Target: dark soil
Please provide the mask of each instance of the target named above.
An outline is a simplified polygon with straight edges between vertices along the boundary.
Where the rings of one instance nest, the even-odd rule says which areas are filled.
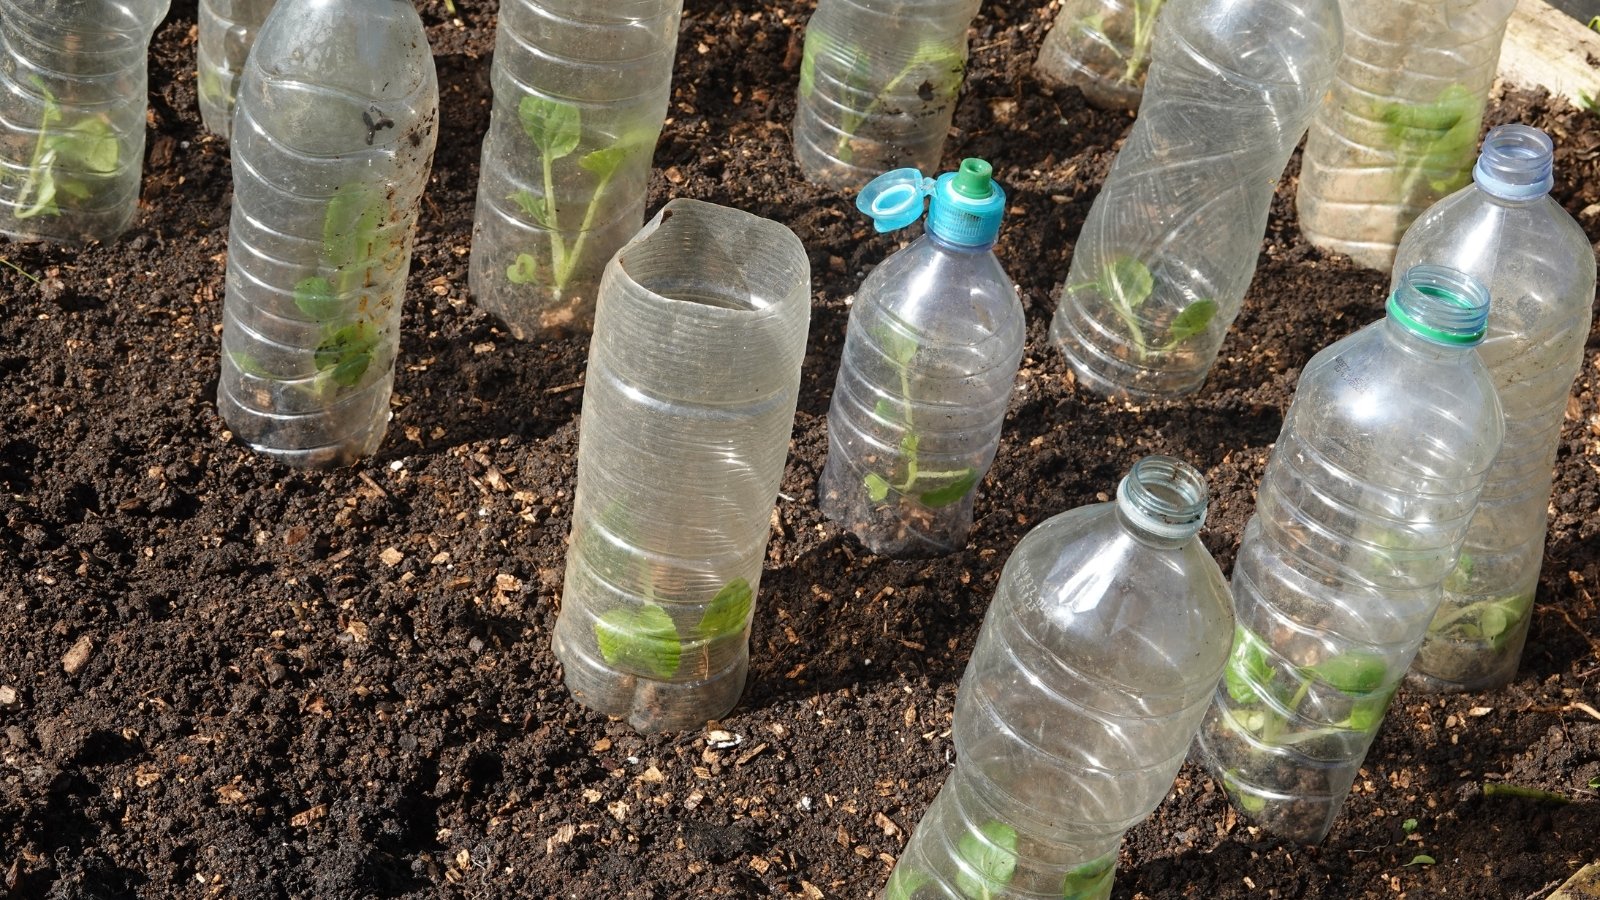
[[[111,245],[77,250],[0,243],[0,256],[41,282],[0,265],[0,699],[0,798],[0,886],[19,897],[866,897],[874,893],[949,769],[951,712],[958,681],[1007,552],[1039,520],[1106,495],[1138,455],[1171,452],[1202,466],[1217,494],[1205,540],[1227,568],[1300,367],[1317,349],[1380,315],[1385,278],[1313,251],[1299,239],[1285,178],[1252,292],[1207,388],[1191,401],[1131,409],[1079,393],[1044,333],[1079,228],[1131,117],[1091,111],[1075,91],[1047,92],[1027,71],[1050,9],[1039,0],[990,0],[976,25],[974,67],[946,158],[988,156],[1014,199],[1000,251],[1024,293],[1031,336],[1001,455],[982,492],[969,548],[936,561],[895,562],[873,556],[817,514],[814,485],[827,447],[823,422],[852,288],[896,243],[875,235],[844,197],[802,183],[788,145],[805,3],[690,0],[651,207],[681,195],[742,207],[791,225],[810,248],[817,295],[800,412],[757,612],[751,687],[719,731],[645,738],[569,700],[548,643],[559,597],[587,342],[517,343],[469,301],[465,279],[479,143],[487,122],[493,5],[461,0],[458,20],[427,0],[446,116],[411,279],[393,426],[377,460],[328,474],[285,471],[231,441],[214,409],[229,187],[228,148],[200,131],[193,80],[195,2],[180,0],[155,40],[146,205],[133,231]],[[1600,721],[1596,721],[1600,609],[1600,341],[1591,336],[1589,360],[1570,406],[1531,646],[1515,684],[1494,693],[1438,698],[1402,691],[1334,833],[1316,849],[1273,845],[1235,819],[1212,781],[1191,766],[1153,818],[1129,833],[1118,878],[1117,897],[1539,897],[1597,854]],[[1600,119],[1540,97],[1512,94],[1492,114],[1549,128],[1559,144],[1557,196],[1593,234],[1600,234]],[[1482,796],[1481,783],[1501,779],[1574,797],[1562,807]]]

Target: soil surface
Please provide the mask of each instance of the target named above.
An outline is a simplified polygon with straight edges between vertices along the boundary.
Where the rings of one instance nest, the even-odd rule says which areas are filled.
[[[154,41],[145,208],[124,238],[81,250],[0,242],[0,608],[0,890],[17,897],[871,897],[949,771],[954,693],[1003,562],[1022,534],[1047,516],[1106,497],[1131,461],[1150,452],[1174,453],[1203,467],[1216,493],[1205,541],[1227,570],[1300,368],[1317,349],[1380,315],[1387,278],[1314,251],[1299,238],[1291,203],[1298,162],[1283,179],[1253,288],[1208,386],[1192,400],[1133,409],[1078,392],[1044,333],[1079,228],[1132,117],[1090,110],[1076,91],[1047,91],[1028,71],[1052,8],[1040,0],[990,0],[975,25],[973,67],[946,157],[987,156],[1013,199],[999,251],[1024,293],[1030,338],[999,458],[978,499],[978,522],[966,550],[932,562],[878,559],[817,514],[815,487],[826,449],[824,422],[852,289],[902,238],[877,237],[844,196],[805,185],[789,153],[801,34],[809,3],[689,0],[669,121],[657,154],[650,208],[681,195],[742,207],[791,225],[812,254],[815,306],[800,409],[756,613],[751,685],[733,714],[698,733],[644,737],[572,703],[550,651],[568,528],[586,340],[520,344],[470,302],[465,281],[479,147],[488,119],[493,3],[426,4],[444,95],[441,140],[411,274],[392,427],[377,459],[333,473],[296,473],[265,462],[230,438],[214,409],[230,186],[228,147],[201,131],[195,103],[195,0],[179,0]],[[1154,817],[1130,831],[1120,862],[1116,897],[1541,897],[1599,852],[1600,650],[1600,344],[1594,335],[1564,430],[1548,551],[1529,650],[1517,681],[1499,692],[1442,698],[1401,691],[1334,833],[1316,849],[1273,844],[1237,820],[1208,776],[1188,766]],[[1540,97],[1512,93],[1490,115],[1548,128],[1559,144],[1557,196],[1593,236],[1600,234],[1600,118]],[[1555,806],[1482,795],[1493,780],[1562,793],[1576,802]]]

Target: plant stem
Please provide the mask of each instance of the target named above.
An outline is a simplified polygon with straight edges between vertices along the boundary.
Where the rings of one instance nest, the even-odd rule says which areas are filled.
[[[0,263],[8,267],[27,278],[36,285],[41,284],[41,279],[33,274],[28,272],[4,257],[0,257]]]
[[[1515,798],[1556,805],[1567,805],[1574,802],[1572,798],[1562,794],[1513,784],[1486,781],[1483,785],[1483,793],[1485,797]]]
[[[556,264],[555,283],[557,290],[563,289],[570,279],[582,255],[583,249],[599,207],[601,199],[613,177],[610,173],[598,182],[589,204],[570,255],[565,258],[564,265],[560,263]]]
[[[558,275],[565,268],[567,258],[564,241],[560,233],[558,211],[555,202],[553,171],[553,161],[547,153],[541,157],[545,193],[544,202],[549,222],[552,251],[552,266]]]

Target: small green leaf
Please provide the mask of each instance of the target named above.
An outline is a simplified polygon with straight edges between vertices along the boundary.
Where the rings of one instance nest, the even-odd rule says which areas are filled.
[[[682,647],[675,625],[665,610],[657,604],[646,602],[634,609],[619,606],[599,617],[594,626],[596,641],[601,654],[608,664],[647,672],[661,678],[670,678],[679,668]]]
[[[886,326],[880,330],[879,339],[883,350],[889,358],[902,368],[909,364],[919,348],[919,341],[915,335],[891,326]]]
[[[1374,693],[1364,697],[1354,703],[1348,716],[1341,725],[1354,731],[1366,733],[1374,730],[1381,721],[1388,707],[1392,693]]]
[[[532,255],[525,253],[520,253],[516,258],[513,264],[507,268],[506,273],[507,280],[513,284],[521,285],[533,282],[537,275],[537,263]]]
[[[882,503],[887,497],[891,487],[890,483],[881,476],[875,473],[868,473],[864,480],[870,500],[875,503]]]
[[[99,174],[110,174],[116,170],[119,157],[119,144],[115,133],[107,122],[99,117],[81,120],[55,139],[62,160],[87,171]]]
[[[545,158],[552,160],[562,158],[572,153],[578,146],[582,134],[580,108],[574,104],[532,95],[522,97],[518,107],[519,119],[524,131]]]
[[[957,888],[969,898],[987,898],[997,896],[1009,883],[1016,869],[1018,835],[1014,828],[1001,822],[991,820],[980,826],[977,833],[968,832],[959,839],[956,852],[970,867],[962,867],[957,870]]]
[[[1168,331],[1169,342],[1167,346],[1169,349],[1192,337],[1205,332],[1218,311],[1218,305],[1214,300],[1202,299],[1191,303],[1183,309],[1170,325]]]
[[[614,146],[606,148],[598,149],[587,154],[581,159],[579,165],[584,169],[596,175],[599,180],[604,181],[609,180],[617,170],[629,156],[629,148],[621,146]]]
[[[911,459],[915,459],[919,451],[920,439],[920,435],[915,432],[909,432],[902,437],[899,446],[901,454]]]
[[[1244,789],[1243,785],[1239,782],[1233,772],[1229,771],[1223,773],[1223,786],[1238,807],[1247,813],[1255,814],[1264,810],[1266,805],[1266,798]]]
[[[297,308],[312,320],[318,322],[325,322],[337,317],[341,311],[342,304],[335,300],[333,286],[325,277],[313,276],[301,280],[294,286],[293,299]]]
[[[956,503],[965,497],[972,491],[979,479],[979,474],[976,468],[968,468],[958,479],[944,486],[921,493],[919,499],[922,504],[931,509],[937,509]]]
[[[1104,286],[1111,298],[1129,310],[1138,309],[1153,293],[1154,282],[1150,269],[1141,261],[1129,255],[1115,258],[1105,276],[1106,280]]]
[[[1594,777],[1589,780],[1588,787],[1592,789],[1600,789],[1600,777]]]
[[[748,581],[742,577],[734,579],[723,586],[711,601],[697,626],[698,636],[708,641],[742,633],[748,623],[753,601],[753,590]]]
[[[323,264],[337,272],[334,293],[344,293],[361,287],[367,280],[366,273],[379,260],[378,233],[387,212],[387,201],[382,185],[363,183],[349,183],[338,188],[329,202],[325,213],[322,258]]]
[[[369,352],[344,358],[331,370],[330,377],[333,382],[343,387],[349,388],[356,385],[369,367],[372,357]]]
[[[874,406],[874,416],[879,419],[884,421],[891,422],[897,421],[896,413],[897,405],[887,397],[883,397],[878,399]]]
[[[361,321],[342,326],[329,333],[315,350],[314,361],[319,371],[332,373],[331,378],[337,383],[347,387],[353,385],[361,377],[370,361],[379,337],[379,331],[371,322]]]
[[[236,369],[245,374],[259,378],[268,378],[272,377],[251,354],[240,351],[230,351],[228,355]]]
[[[1265,643],[1251,631],[1241,626],[1236,626],[1234,644],[1224,675],[1224,686],[1234,703],[1249,704],[1262,699],[1257,688],[1264,688],[1272,679],[1274,674]]]
[[[1114,875],[1115,854],[1109,854],[1101,859],[1084,864],[1069,870],[1062,888],[1062,900],[1096,900],[1108,894]]]
[[[927,874],[911,869],[908,865],[901,864],[896,866],[885,888],[884,900],[912,900],[917,890],[930,883],[931,879]]]
[[[1359,652],[1350,652],[1327,659],[1310,668],[1309,672],[1323,680],[1340,692],[1352,695],[1363,695],[1371,693],[1381,687],[1387,673],[1387,667],[1384,659],[1374,654]]]
[[[1407,818],[1402,824],[1403,831],[1408,834],[1413,833],[1417,829],[1419,824],[1417,819],[1413,818]]]
[[[1432,856],[1425,854],[1417,854],[1410,862],[1406,864],[1406,867],[1415,866],[1434,865],[1436,861]]]

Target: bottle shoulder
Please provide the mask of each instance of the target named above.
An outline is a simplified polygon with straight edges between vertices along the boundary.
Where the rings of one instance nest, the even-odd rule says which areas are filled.
[[[998,344],[1019,349],[1025,332],[1025,316],[1015,286],[992,251],[950,251],[924,235],[884,261],[868,275],[855,295],[852,317],[869,322],[888,317],[923,340],[938,343]]]

